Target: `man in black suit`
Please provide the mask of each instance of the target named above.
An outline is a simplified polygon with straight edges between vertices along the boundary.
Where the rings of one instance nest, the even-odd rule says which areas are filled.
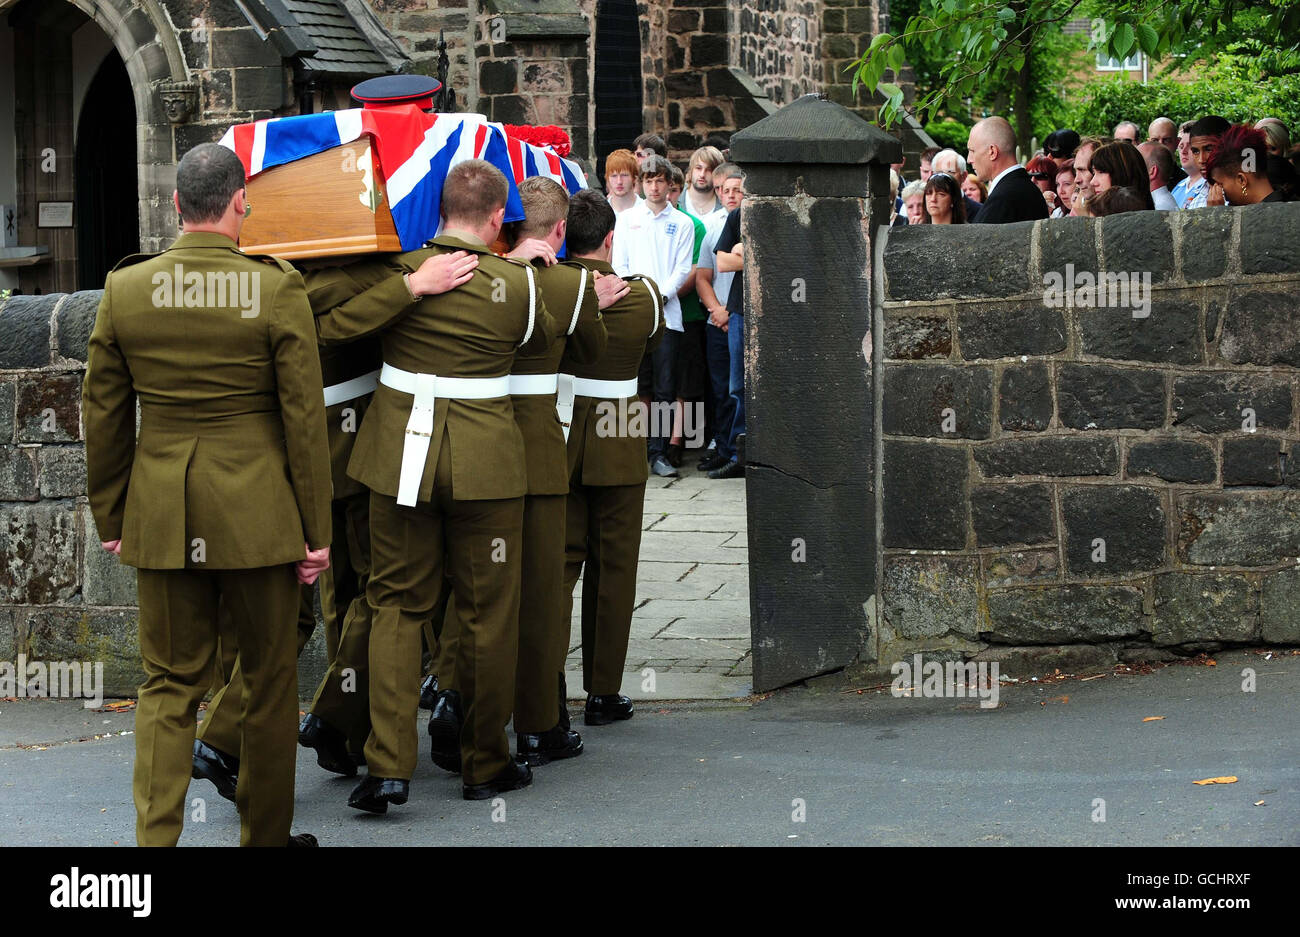
[[[1042,192],[1015,158],[1015,134],[1006,119],[994,116],[977,123],[970,133],[968,144],[968,161],[981,180],[989,185],[989,193],[975,223],[992,224],[1034,220],[1050,216]]]

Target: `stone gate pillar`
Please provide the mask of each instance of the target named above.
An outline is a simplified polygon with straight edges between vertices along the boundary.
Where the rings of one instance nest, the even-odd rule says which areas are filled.
[[[747,172],[742,228],[745,250],[748,538],[754,689],[762,691],[874,658],[875,595],[877,582],[875,381],[878,343],[873,336],[872,245],[876,226],[889,220],[889,163],[902,159],[900,142],[841,106],[809,94],[731,137],[731,155]]]

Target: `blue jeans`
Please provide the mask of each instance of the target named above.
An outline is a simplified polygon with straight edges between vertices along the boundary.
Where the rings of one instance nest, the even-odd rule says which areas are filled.
[[[729,392],[735,409],[727,441],[731,461],[737,461],[738,455],[736,449],[737,437],[745,432],[744,365],[744,316],[732,313],[729,317],[728,329],[727,333],[730,359]]]
[[[706,328],[706,350],[713,405],[713,419],[714,437],[717,453],[733,460],[737,455],[729,446],[731,424],[734,418],[734,404],[730,395],[730,382],[731,378],[729,332],[709,324]]]

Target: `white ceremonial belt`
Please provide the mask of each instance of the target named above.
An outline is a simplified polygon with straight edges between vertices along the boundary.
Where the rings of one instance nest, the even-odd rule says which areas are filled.
[[[557,391],[556,408],[557,416],[561,424],[564,437],[566,444],[569,438],[574,408],[576,378],[569,374],[557,374]]]
[[[574,377],[574,391],[577,396],[600,398],[625,398],[637,395],[638,383],[636,378],[624,380],[599,380]]]
[[[510,395],[541,395],[555,393],[557,389],[557,374],[544,374],[522,375],[512,374],[508,376]]]
[[[384,363],[379,380],[385,385],[414,397],[405,433],[397,499],[399,505],[412,506],[416,504],[433,430],[435,398],[442,397],[452,399],[486,399],[509,396],[509,378],[505,376],[494,378],[452,378],[401,370]]]
[[[324,404],[327,408],[371,393],[375,390],[381,371],[376,370],[344,382],[324,387]]]

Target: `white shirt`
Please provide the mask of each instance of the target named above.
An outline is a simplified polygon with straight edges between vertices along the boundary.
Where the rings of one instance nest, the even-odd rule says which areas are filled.
[[[615,211],[616,217],[629,209],[619,209],[614,202],[612,197],[607,195],[607,201]],[[640,196],[636,196],[636,202],[632,207],[641,207],[644,203],[644,199]]]
[[[1179,206],[1174,199],[1167,186],[1162,186],[1150,191],[1153,199],[1155,210],[1165,211],[1178,210]]]
[[[666,326],[675,331],[683,331],[681,307],[677,292],[690,275],[694,250],[694,224],[690,216],[669,204],[657,215],[643,202],[617,215],[612,249],[611,264],[620,275],[641,274],[653,279],[664,300],[664,313]]]
[[[712,285],[719,303],[725,307],[732,282],[736,276],[735,272],[718,273],[716,269],[716,246],[728,213],[725,208],[720,208],[701,219],[706,224],[706,234],[702,243],[697,268],[714,271]],[[710,317],[707,321],[711,327],[715,324]]]
[[[986,198],[992,195],[995,188],[999,181],[1008,174],[1022,167],[1017,163],[1000,172],[989,184]]]

